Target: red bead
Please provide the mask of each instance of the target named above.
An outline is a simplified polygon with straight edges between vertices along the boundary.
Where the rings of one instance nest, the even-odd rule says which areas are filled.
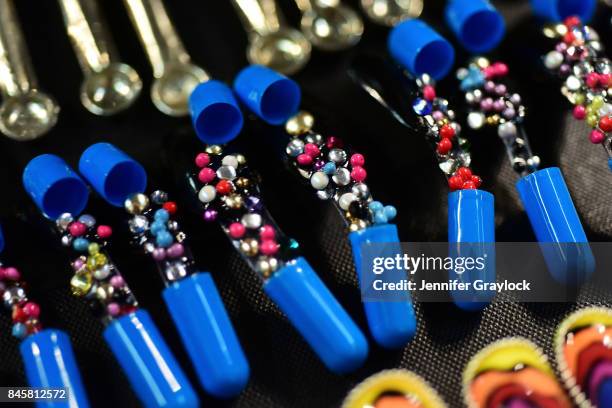
[[[207,184],[214,180],[214,179],[216,175],[214,170],[208,167],[204,167],[206,168],[201,169],[198,175],[198,179],[203,183]]]
[[[589,139],[593,144],[598,144],[602,143],[605,139],[605,137],[604,133],[596,129],[595,129],[590,132]]]
[[[599,122],[599,126],[601,130],[602,130],[606,133],[612,131],[612,116],[605,116],[607,117],[602,117]]]
[[[215,187],[217,192],[222,195],[226,195],[232,192],[233,188],[231,183],[227,180],[220,180]]]
[[[599,80],[601,84],[604,88],[607,88],[612,87],[612,74],[599,74]]]
[[[354,166],[351,172],[351,176],[354,180],[358,182],[362,182],[366,179],[367,175],[366,171],[363,167],[359,166]]]
[[[439,141],[437,145],[437,152],[442,155],[447,154],[452,148],[452,141],[449,139],[444,138]]]
[[[210,163],[210,158],[208,154],[206,153],[200,153],[196,156],[195,161],[196,165],[201,168],[205,167],[206,166]]]
[[[352,166],[363,166],[365,163],[365,159],[363,155],[358,153],[356,153],[352,155],[350,159],[350,162]]]
[[[490,79],[494,77],[495,75],[495,69],[491,66],[484,68],[483,71],[482,71],[486,79]]]
[[[467,181],[471,179],[472,175],[472,173],[470,169],[466,167],[460,167],[455,173],[456,176],[460,177],[465,181]]]
[[[28,316],[22,308],[18,306],[14,306],[12,312],[12,318],[13,322],[19,322],[23,323],[28,317]]]
[[[169,202],[164,203],[162,207],[171,215],[175,214],[177,210],[177,205],[176,203],[172,201],[167,201]]]
[[[269,255],[267,256],[273,255],[278,251],[279,247],[279,245],[273,240],[263,240],[260,245],[260,252],[265,255]]]
[[[97,227],[97,234],[100,238],[105,239],[110,238],[112,234],[112,228],[109,226],[103,225],[101,225]]]
[[[577,16],[569,16],[571,17],[567,17],[564,21],[564,24],[569,28],[571,28],[581,24],[581,21],[579,17]]]
[[[315,143],[307,143],[304,147],[304,151],[305,153],[313,158],[317,157],[320,153],[320,150]]]
[[[455,131],[453,127],[447,124],[444,124],[440,129],[439,133],[441,138],[452,139],[455,135]]]
[[[331,136],[326,139],[326,146],[328,149],[337,148],[342,148],[344,144],[343,145],[343,141],[339,138],[334,136]]]
[[[600,78],[599,74],[595,73],[588,73],[586,77],[586,82],[587,86],[593,89],[597,88],[598,87]]]
[[[464,182],[462,178],[458,176],[453,176],[448,179],[448,184],[450,189],[453,191],[461,189],[462,186]]]
[[[27,302],[23,307],[23,311],[28,317],[35,318],[39,317],[40,312],[40,308],[36,303],[32,302]]]
[[[470,180],[475,184],[476,188],[480,187],[481,183],[482,185],[482,180],[479,176],[473,175]]]
[[[276,235],[273,226],[269,225],[265,225],[261,227],[260,234],[260,238],[263,240],[274,240]]]
[[[467,181],[463,183],[462,189],[475,189],[477,188],[474,182],[470,181]]]
[[[573,115],[575,119],[580,120],[584,120],[586,116],[586,110],[584,106],[580,105],[576,105],[573,110]]]
[[[311,156],[307,154],[301,154],[297,156],[297,161],[299,165],[303,166],[307,166],[311,164],[312,164],[313,160],[312,156]]]
[[[576,39],[573,33],[572,32],[568,32],[564,35],[563,40],[567,45],[572,44],[575,40]]]
[[[232,238],[237,239],[239,239],[243,237],[246,231],[246,230],[245,226],[241,223],[237,222],[235,222],[229,225],[229,234]]]
[[[86,231],[87,229],[86,225],[78,221],[74,221],[76,222],[71,223],[68,228],[70,234],[75,237],[83,235]]]
[[[434,87],[430,85],[426,85],[423,89],[423,95],[425,100],[430,101],[430,102],[434,100],[436,96],[436,92]]]

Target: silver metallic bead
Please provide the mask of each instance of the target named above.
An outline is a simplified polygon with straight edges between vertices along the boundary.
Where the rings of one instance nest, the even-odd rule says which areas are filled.
[[[344,163],[347,159],[347,154],[343,149],[335,148],[334,148],[329,151],[328,155],[328,159],[333,162],[339,164],[340,164]]]
[[[174,220],[172,220],[167,223],[167,226],[170,231],[176,231],[179,227],[178,222]]]
[[[337,168],[333,176],[332,177],[332,181],[333,179],[334,183],[340,186],[345,186],[349,184],[351,180],[351,176],[349,170],[343,167],[338,167],[340,168]]]
[[[67,234],[68,235],[63,235],[61,238],[61,242],[63,246],[67,246],[67,247],[71,245],[73,239],[71,235]]]
[[[144,216],[140,215],[137,215],[128,221],[129,228],[133,233],[138,234],[142,234],[148,229],[149,225],[148,219]]]
[[[535,170],[535,169],[539,168],[540,163],[540,159],[539,156],[535,155],[537,156],[533,156],[527,160],[527,164],[530,168]]]
[[[349,207],[352,202],[357,200],[357,197],[352,193],[345,193],[340,196],[340,197],[338,201],[339,205],[343,210],[348,211]]]
[[[223,165],[218,168],[216,173],[218,178],[221,179],[230,180],[230,181],[236,178],[236,168],[232,166],[227,165]]]
[[[178,280],[187,276],[187,268],[183,263],[179,262],[175,262],[168,265],[164,272],[166,277],[170,281],[174,281]]]
[[[498,135],[503,139],[511,139],[517,136],[517,129],[514,123],[509,121],[498,126]]]
[[[222,158],[222,165],[227,166],[229,166],[235,169],[238,167],[238,161],[236,157],[232,155],[228,155]]]
[[[304,152],[304,143],[301,139],[295,138],[288,143],[286,150],[287,155],[291,157],[296,157]]]
[[[82,223],[88,227],[89,228],[95,226],[96,222],[95,218],[92,216],[88,214],[84,214],[79,217],[78,221]]]
[[[256,229],[260,227],[262,223],[262,218],[260,214],[253,213],[242,215],[241,222],[246,228],[252,229]]]
[[[127,212],[131,214],[140,214],[146,210],[149,206],[149,198],[145,195],[141,193],[136,193],[127,198],[124,203],[124,206]]]
[[[19,287],[12,287],[9,289],[4,291],[3,296],[3,301],[6,307],[10,307],[22,301],[26,300],[26,294],[23,288]]]
[[[305,139],[306,143],[313,143],[318,145],[322,143],[323,139],[323,138],[320,134],[316,133],[311,133],[307,135],[306,134]]]
[[[68,227],[68,225],[74,221],[74,220],[73,216],[69,213],[63,213],[57,218],[56,223],[56,224],[60,230],[65,231]]]
[[[352,186],[351,191],[357,198],[367,199],[370,195],[370,192],[368,186],[364,183],[357,183]]]
[[[143,248],[145,253],[150,254],[154,251],[156,247],[155,246],[153,243],[149,242],[148,242],[144,244]]]
[[[331,196],[328,191],[324,190],[320,190],[318,191],[317,192],[317,197],[322,200],[327,200],[331,198]]]
[[[159,190],[155,190],[151,195],[151,200],[155,203],[159,205],[163,204],[168,200],[168,196],[166,192]]]

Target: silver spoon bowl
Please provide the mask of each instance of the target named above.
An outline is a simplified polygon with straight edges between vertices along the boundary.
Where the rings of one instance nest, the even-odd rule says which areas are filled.
[[[189,113],[188,104],[188,100],[190,95],[197,85],[208,80],[209,78],[206,72],[201,68],[193,64],[176,62],[166,66],[163,75],[155,80],[151,89],[151,97],[154,104],[161,112],[171,116],[183,116]]]
[[[351,47],[358,43],[363,33],[364,28],[362,20],[354,10],[341,4],[332,7],[322,6],[316,6],[305,11],[302,16],[301,23],[301,27],[302,31],[308,40],[317,48],[327,51],[337,51],[346,49]]]
[[[361,5],[363,10],[370,20],[378,24],[389,26],[394,26],[401,21],[410,18],[418,18],[421,14],[423,10],[424,2],[423,0],[361,0]]]
[[[35,139],[46,133],[56,124],[60,108],[52,97],[40,91],[33,90],[28,92],[14,96],[6,98],[0,107],[0,132],[13,139],[19,141],[27,141]]]
[[[290,75],[298,71],[306,65],[310,58],[312,45],[299,30],[288,28],[281,28],[280,30],[267,33],[263,35],[254,35],[248,46],[247,53],[247,58],[250,63],[264,65],[286,75]]]
[[[81,101],[84,107],[95,115],[112,115],[125,109],[132,105],[139,95],[142,88],[142,82],[139,76],[135,70],[127,64],[119,63],[112,63],[98,72],[93,72],[86,77],[81,87]]]

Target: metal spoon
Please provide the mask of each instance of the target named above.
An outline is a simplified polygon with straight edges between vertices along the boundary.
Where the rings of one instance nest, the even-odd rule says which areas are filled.
[[[394,26],[401,21],[410,18],[418,18],[421,14],[423,10],[424,2],[423,0],[361,0],[361,7],[368,17],[374,22],[383,25],[390,26]]]
[[[341,4],[340,0],[296,0],[296,4],[302,13],[301,23],[301,30],[309,41],[316,47],[326,51],[336,51],[346,49],[355,45],[360,39],[363,33],[364,28],[362,20],[356,12],[351,8]]]
[[[81,87],[80,96],[82,105],[93,114],[100,115],[111,115],[126,109],[131,106],[139,95],[142,88],[142,82],[137,72],[130,66],[124,63],[118,62],[117,53],[99,9],[95,0],[58,0],[64,19],[68,36],[69,36],[85,77]]]
[[[232,4],[239,12],[243,24],[250,36],[250,40],[247,52],[247,58],[250,63],[264,65],[284,74],[290,75],[298,71],[306,65],[310,58],[311,52],[311,44],[300,31],[288,27],[283,24],[281,14],[274,0],[232,0]]]
[[[184,116],[188,114],[188,100],[191,93],[198,84],[209,80],[208,74],[201,68],[191,63],[191,59],[175,29],[161,0],[124,0],[132,22],[138,33],[141,42],[146,51],[155,78],[151,90],[151,99],[159,111],[171,116]]]
[[[4,100],[0,107],[0,132],[13,139],[20,141],[25,141],[35,139],[45,134],[56,124],[60,108],[52,97],[38,90],[35,76],[12,0],[0,0],[0,91]]]

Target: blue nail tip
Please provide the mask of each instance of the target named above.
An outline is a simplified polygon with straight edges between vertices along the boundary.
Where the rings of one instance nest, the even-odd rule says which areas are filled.
[[[462,45],[469,51],[478,53],[490,51],[500,43],[505,33],[505,23],[503,17],[488,0],[450,0],[447,4],[445,11],[445,15],[447,23],[451,28]]]
[[[274,273],[264,284],[264,291],[279,307],[329,370],[338,374],[348,373],[358,368],[364,363],[368,353],[368,345],[364,335],[310,266],[305,259],[300,257],[289,263]]]
[[[299,108],[301,99],[301,91],[299,85],[291,79],[269,68],[259,65],[252,65],[241,70],[234,82],[234,90],[243,104],[260,118],[269,124],[276,125],[282,124],[297,112]]]
[[[168,286],[163,292],[163,297],[185,347],[196,370],[200,382],[205,390],[212,395],[221,398],[228,398],[238,395],[247,385],[250,373],[250,368],[221,298],[212,278],[209,273],[197,273]]]
[[[229,142],[238,136],[243,126],[243,116],[238,103],[230,87],[219,81],[211,80],[198,85],[191,94],[189,98],[189,107],[192,120],[197,136],[205,143],[210,144],[223,144]]]
[[[419,76],[423,74],[428,74],[435,79],[440,79],[447,75],[454,63],[455,52],[451,44],[426,23],[418,19],[410,19],[402,22],[395,26],[390,32],[387,43],[388,49],[394,60],[414,76]]]
[[[103,198],[112,205],[118,207],[123,206],[125,200],[132,194],[144,192],[147,184],[147,175],[141,164],[110,143],[97,143],[88,147],[82,154],[79,161],[79,171],[98,193]]]
[[[74,215],[80,214],[87,205],[89,192],[85,183],[75,171],[62,159],[56,155],[44,154],[33,158],[26,166],[23,172],[22,180],[24,188],[44,215],[49,218],[55,220],[62,214],[68,212]]]
[[[24,363],[25,371],[29,386],[36,387],[58,388],[63,387],[67,388],[68,401],[50,404],[49,406],[66,406],[84,408],[90,407],[76,362],[71,344],[68,335],[57,329],[46,329],[29,336],[21,342],[19,349]]]
[[[535,15],[547,21],[556,22],[562,22],[566,17],[577,16],[585,23],[591,20],[596,8],[596,0],[531,0],[531,4]]]
[[[199,400],[188,380],[148,313],[143,308],[134,312],[114,320],[106,327],[103,334],[106,341],[130,382],[133,390],[144,406],[149,407],[199,407]]]

